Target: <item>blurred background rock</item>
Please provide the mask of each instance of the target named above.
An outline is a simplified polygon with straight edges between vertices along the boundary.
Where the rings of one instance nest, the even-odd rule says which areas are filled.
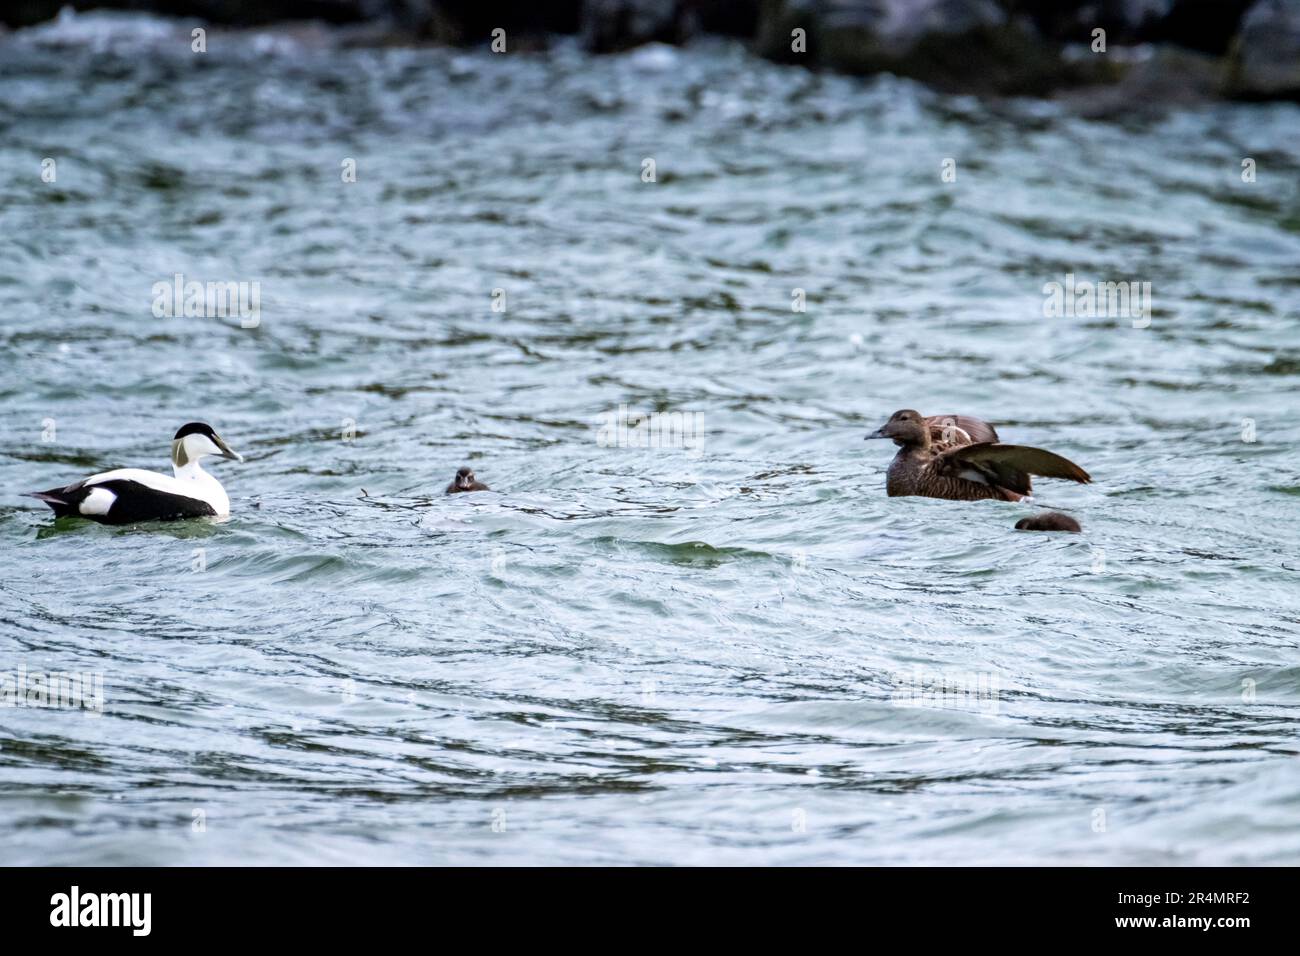
[[[115,9],[191,18],[226,27],[251,27],[290,21],[314,20],[354,28],[353,42],[486,44],[493,28],[505,28],[513,51],[541,50],[556,36],[573,36],[592,53],[618,52],[648,43],[681,44],[708,33],[741,38],[767,59],[862,75],[891,72],[957,92],[1044,95],[1063,89],[1102,84],[1115,86],[1118,97],[1181,99],[1208,97],[1300,100],[1300,0],[830,0],[558,0],[550,2],[447,0],[10,0],[0,8],[0,22],[12,28],[33,25],[57,16],[61,10]],[[1106,53],[1092,51],[1093,30],[1105,30]],[[793,50],[792,30],[804,29],[806,50]]]

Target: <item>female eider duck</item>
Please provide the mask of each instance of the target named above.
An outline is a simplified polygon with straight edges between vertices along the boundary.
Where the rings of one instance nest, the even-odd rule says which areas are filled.
[[[896,411],[885,425],[865,438],[870,439],[890,438],[900,448],[887,470],[887,495],[892,496],[922,496],[967,501],[989,499],[1016,501],[1031,493],[1031,475],[1068,479],[1082,483],[1091,482],[1090,476],[1078,466],[1057,454],[1033,447],[1001,444],[991,424],[966,416],[923,416],[911,409]]]
[[[484,491],[491,490],[487,485],[477,481],[473,471],[468,467],[462,467],[457,472],[455,477],[446,489],[446,494],[463,492]]]
[[[229,447],[208,424],[192,422],[179,429],[172,443],[172,461],[174,477],[140,469],[118,469],[91,476],[62,488],[28,494],[49,504],[57,517],[79,516],[107,524],[126,524],[138,522],[228,515],[230,508],[227,494],[217,479],[204,471],[199,463],[204,456],[217,456],[242,462],[243,458]]]

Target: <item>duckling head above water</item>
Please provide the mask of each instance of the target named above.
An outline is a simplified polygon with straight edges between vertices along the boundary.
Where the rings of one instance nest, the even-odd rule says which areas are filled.
[[[488,486],[476,480],[474,473],[469,467],[462,467],[457,472],[455,477],[445,490],[447,494],[462,492],[483,491],[490,490]]]
[[[1055,512],[1045,512],[1040,514],[1021,519],[1015,526],[1016,530],[1062,532],[1069,532],[1078,533],[1082,530],[1079,522],[1070,516]]]

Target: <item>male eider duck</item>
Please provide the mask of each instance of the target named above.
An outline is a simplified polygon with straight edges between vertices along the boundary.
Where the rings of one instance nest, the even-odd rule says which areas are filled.
[[[994,428],[984,421],[964,416],[923,416],[909,409],[895,412],[886,424],[865,439],[890,438],[900,448],[886,472],[888,496],[922,496],[966,501],[988,499],[1015,501],[1031,493],[1030,475],[1068,479],[1085,484],[1092,480],[1082,468],[1054,453],[1033,447],[1000,444]]]
[[[202,458],[213,455],[242,462],[244,458],[235,452],[207,424],[194,422],[185,425],[178,430],[172,443],[173,476],[132,468],[118,469],[91,476],[62,488],[28,494],[49,504],[57,517],[79,516],[107,524],[126,524],[138,522],[228,515],[230,508],[227,494],[217,479],[204,471],[199,463]]]
[[[1015,526],[1016,530],[1055,532],[1067,532],[1078,533],[1082,530],[1078,521],[1071,517],[1057,512],[1046,512],[1034,516],[1021,519]]]
[[[476,480],[474,473],[469,467],[462,467],[457,472],[455,477],[445,490],[447,494],[462,492],[484,491],[491,490],[488,486]]]

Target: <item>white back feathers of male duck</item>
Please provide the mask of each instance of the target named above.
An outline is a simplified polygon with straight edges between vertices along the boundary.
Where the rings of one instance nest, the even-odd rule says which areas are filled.
[[[235,452],[205,423],[191,422],[178,429],[172,443],[173,476],[132,468],[117,469],[91,476],[61,488],[27,494],[49,504],[57,517],[78,516],[106,524],[118,524],[228,515],[230,508],[228,495],[218,480],[200,467],[200,460],[211,455],[242,462],[244,458]]]

